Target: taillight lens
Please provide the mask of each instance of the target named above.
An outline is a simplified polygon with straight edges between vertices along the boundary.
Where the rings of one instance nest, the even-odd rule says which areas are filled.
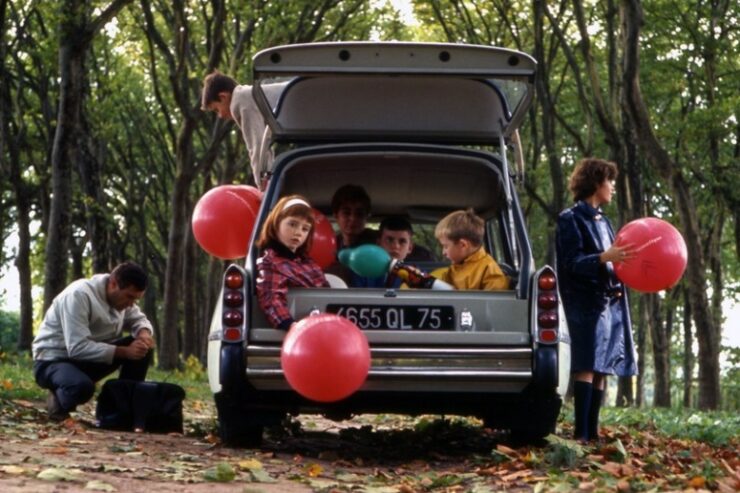
[[[244,294],[240,291],[229,291],[225,293],[224,292],[224,296],[223,300],[225,305],[229,307],[239,307],[243,304],[244,300]]]
[[[237,341],[241,339],[241,332],[239,329],[235,328],[231,327],[233,328],[228,328],[224,331],[224,335],[223,336],[225,340],[232,342]]]
[[[551,310],[557,308],[557,300],[558,302],[557,295],[551,292],[549,293],[543,293],[539,294],[538,299],[538,308],[546,310]]]
[[[242,287],[244,283],[244,278],[240,272],[236,271],[233,271],[226,274],[224,281],[226,287],[232,289],[238,289]]]
[[[539,276],[537,280],[537,316],[536,320],[537,326],[537,339],[539,343],[550,344],[557,343],[559,336],[558,332],[559,324],[558,306],[557,279],[554,272],[550,268],[546,268]]]
[[[243,321],[243,315],[240,311],[236,310],[226,310],[223,315],[223,321],[226,326],[233,327],[241,325]]]
[[[538,285],[540,289],[545,291],[554,290],[556,286],[556,278],[554,272],[543,272],[540,276],[538,280]]]
[[[245,291],[246,281],[245,273],[236,265],[230,265],[223,278],[222,309],[222,340],[229,342],[239,342],[243,340],[246,333],[245,322],[247,317],[246,312],[246,295]]]
[[[540,312],[538,316],[538,323],[541,328],[546,328],[550,329],[556,327],[558,323],[558,318],[557,313],[551,310]]]

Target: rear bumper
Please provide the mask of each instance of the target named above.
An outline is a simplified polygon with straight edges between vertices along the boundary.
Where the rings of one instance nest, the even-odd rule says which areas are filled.
[[[466,392],[494,392],[519,393],[532,381],[532,350],[527,348],[504,349],[415,347],[411,348],[387,347],[372,347],[371,352],[371,366],[367,379],[359,391]],[[280,365],[280,347],[264,345],[248,345],[246,352],[247,363],[246,376],[250,384],[259,390],[290,390]]]

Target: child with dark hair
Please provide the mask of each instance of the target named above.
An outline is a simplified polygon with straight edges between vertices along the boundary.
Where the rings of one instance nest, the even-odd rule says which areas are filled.
[[[413,240],[412,242],[413,229],[409,221],[404,216],[387,216],[380,224],[379,230],[378,245],[388,252],[391,258],[402,261],[407,257],[413,248]],[[350,284],[351,287],[399,288],[403,280],[392,272],[377,278],[372,278],[364,277],[354,274]]]
[[[570,178],[569,185],[575,204],[559,214],[556,231],[556,248],[559,286],[572,342],[571,371],[574,377],[575,439],[582,441],[598,440],[598,420],[608,375],[630,376],[638,373],[625,287],[616,279],[612,263],[629,259],[635,254],[633,245],[614,245],[614,230],[600,207],[611,202],[618,170],[614,163],[597,158],[587,158],[578,162]]]
[[[240,85],[232,78],[216,70],[204,78],[201,99],[201,110],[206,111],[213,111],[222,119],[235,122],[240,129],[249,154],[250,162],[252,168],[254,181],[260,189],[266,188],[268,169],[274,158],[270,145],[271,133],[265,122],[252,93],[252,85]],[[277,99],[286,84],[267,84],[260,86],[269,100]]]
[[[377,233],[373,230],[365,227],[371,212],[371,200],[365,189],[361,186],[353,184],[346,184],[337,189],[332,197],[331,206],[339,231],[336,238],[337,242],[337,250],[354,247],[362,244],[375,243]]]
[[[330,287],[319,265],[307,254],[310,250],[315,222],[311,206],[304,198],[298,195],[291,195],[280,199],[268,216],[256,245],[263,250],[263,254],[257,261],[258,278],[256,286],[259,304],[271,324],[276,328],[286,330],[296,323],[287,307],[287,293],[289,287]]]

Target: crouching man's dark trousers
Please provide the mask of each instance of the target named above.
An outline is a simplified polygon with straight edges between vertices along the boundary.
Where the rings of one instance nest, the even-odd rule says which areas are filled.
[[[40,387],[48,389],[55,393],[58,401],[64,411],[74,411],[77,405],[85,403],[93,397],[95,389],[95,383],[114,372],[120,367],[119,378],[140,381],[144,381],[152,356],[151,349],[142,360],[132,360],[115,358],[112,364],[74,360],[34,361],[34,374],[36,382]],[[134,338],[129,336],[111,343],[118,346],[128,346],[133,342]]]

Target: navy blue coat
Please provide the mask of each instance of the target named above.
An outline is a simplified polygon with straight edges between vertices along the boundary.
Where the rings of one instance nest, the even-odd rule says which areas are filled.
[[[563,302],[572,342],[571,372],[588,371],[623,376],[628,376],[637,374],[636,359],[626,290],[615,276],[611,262],[602,265],[598,256],[610,247],[614,239],[614,232],[609,221],[600,211],[581,201],[561,213],[558,219],[556,235],[557,268],[560,292]]]

